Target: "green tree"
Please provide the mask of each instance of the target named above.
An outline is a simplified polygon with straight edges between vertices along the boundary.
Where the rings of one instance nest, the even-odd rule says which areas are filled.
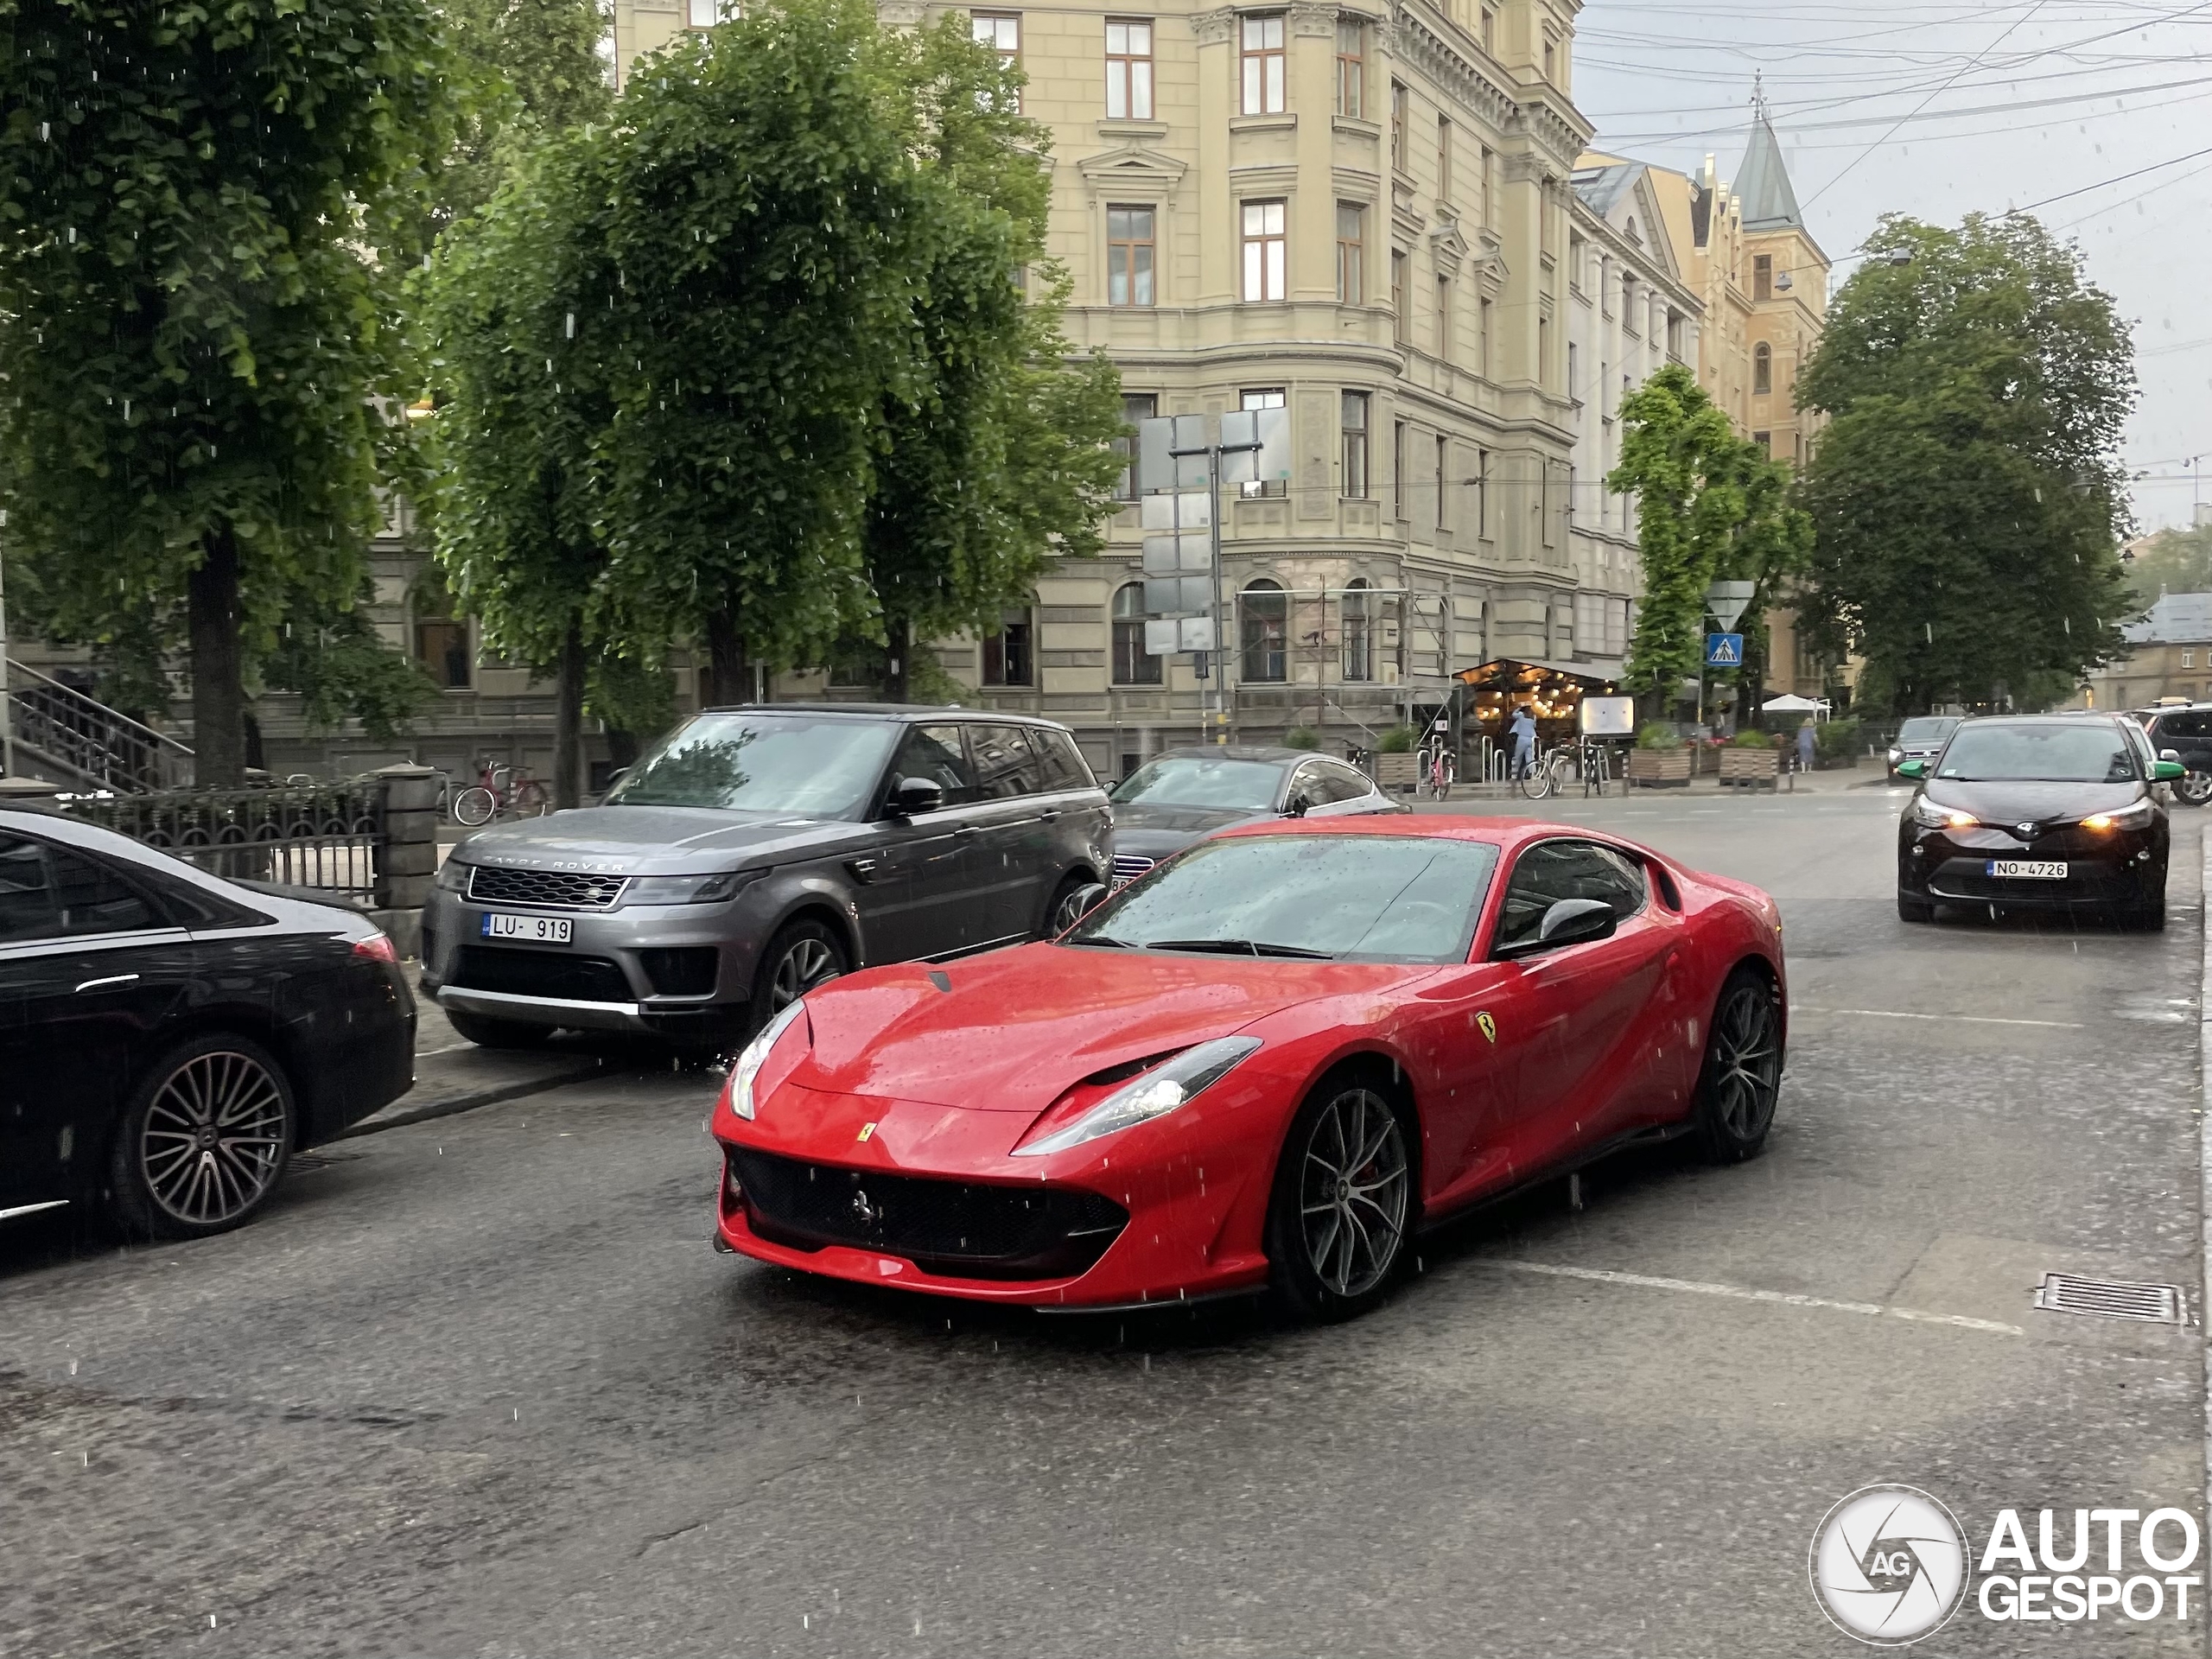
[[[2146,608],[2164,593],[2196,593],[2212,591],[2212,525],[2193,529],[2165,529],[2135,546],[2133,562],[2127,563],[2126,575],[2138,607]]]
[[[413,262],[429,169],[445,151],[451,112],[440,29],[424,0],[230,0],[219,10],[93,0],[0,1],[6,48],[0,156],[0,362],[11,394],[0,406],[11,523],[41,615],[75,636],[188,643],[200,782],[233,784],[243,777],[246,672],[303,594],[342,607],[355,593],[407,423],[384,416],[416,381],[397,275]]]
[[[1789,472],[1738,435],[1686,366],[1669,364],[1622,401],[1623,459],[1606,481],[1610,490],[1637,494],[1643,592],[1625,674],[1650,715],[1663,715],[1675,701],[1680,683],[1701,673],[1707,588],[1714,580],[1750,580],[1757,584],[1745,631],[1758,633],[1758,618],[1804,557],[1808,526],[1789,500]]]
[[[2136,392],[2130,342],[2109,296],[2084,281],[2079,253],[2029,218],[1972,216],[1955,231],[1891,216],[1866,243],[1871,257],[1838,293],[1822,340],[1799,381],[1800,404],[1831,415],[1808,472],[1804,498],[1817,530],[1802,615],[1818,644],[1863,654],[1897,715],[1922,712],[1937,701],[2035,702],[2057,694],[2121,646],[2119,626],[2133,610],[2117,550],[2129,523],[2118,443]]]
[[[442,181],[433,221],[440,230],[488,204],[516,161],[543,139],[608,119],[614,102],[601,49],[613,24],[612,9],[606,0],[439,0],[457,69],[465,79],[464,111]]]

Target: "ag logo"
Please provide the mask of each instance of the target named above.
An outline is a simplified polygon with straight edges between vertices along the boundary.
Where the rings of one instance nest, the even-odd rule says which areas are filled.
[[[1494,1045],[1497,1039],[1497,1029],[1496,1023],[1491,1014],[1486,1011],[1477,1013],[1476,1023],[1486,1039]]]
[[[1861,1489],[1834,1505],[1815,1531],[1808,1566],[1815,1596],[1827,1616],[1846,1633],[1870,1645],[1903,1648],[1938,1630],[1964,1601],[1967,1583],[1967,1559],[1963,1533],[1948,1509],[1929,1495],[1909,1486],[1885,1484]]]

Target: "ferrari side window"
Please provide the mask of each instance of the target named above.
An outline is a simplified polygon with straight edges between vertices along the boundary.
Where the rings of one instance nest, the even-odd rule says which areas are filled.
[[[1609,904],[1624,920],[1643,906],[1646,893],[1643,871],[1622,855],[1592,843],[1571,841],[1541,842],[1526,850],[1516,863],[1502,905],[1495,944],[1506,945],[1530,943],[1539,937],[1543,918],[1551,906],[1566,899],[1596,899]]]

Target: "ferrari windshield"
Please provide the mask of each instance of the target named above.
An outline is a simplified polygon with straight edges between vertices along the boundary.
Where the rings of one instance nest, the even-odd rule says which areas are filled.
[[[2139,778],[2134,756],[2126,738],[2105,721],[2048,721],[2029,723],[1977,722],[1961,728],[1940,758],[1938,777],[1960,781],[2057,781],[2090,783],[2128,783]]]
[[[1167,756],[1146,764],[1115,789],[1112,798],[1118,803],[1262,812],[1273,809],[1282,776],[1282,767],[1269,762],[1187,754]]]
[[[607,798],[606,804],[703,807],[798,814],[817,818],[854,818],[864,812],[899,728],[891,722],[831,715],[746,713],[703,714],[685,725],[638,763]]]
[[[1068,944],[1102,948],[1126,947],[1205,954],[1421,963],[1464,962],[1498,855],[1492,844],[1448,838],[1361,834],[1237,836],[1201,842],[1097,907],[1065,938]]]

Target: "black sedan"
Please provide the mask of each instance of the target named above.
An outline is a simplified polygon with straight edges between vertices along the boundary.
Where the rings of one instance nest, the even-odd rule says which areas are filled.
[[[1113,874],[1116,885],[1133,880],[1173,853],[1223,828],[1279,817],[1328,817],[1402,812],[1409,809],[1382,793],[1366,775],[1345,762],[1300,750],[1257,746],[1193,747],[1168,751],[1137,769],[1110,792],[1115,818]]]
[[[2179,764],[2153,760],[2149,747],[2118,718],[2073,716],[1975,719],[1961,724],[1933,761],[1905,760],[1897,771],[1919,783],[1899,822],[1897,909],[1905,922],[1927,922],[1945,904],[2095,912],[2136,927],[2164,927],[2170,825],[2158,788],[2183,776]]]
[[[356,912],[224,881],[106,830],[43,811],[0,810],[0,1220],[74,1205],[103,1205],[132,1236],[192,1238],[238,1225],[264,1204],[294,1151],[330,1139],[411,1086],[415,1011],[388,938]]]

